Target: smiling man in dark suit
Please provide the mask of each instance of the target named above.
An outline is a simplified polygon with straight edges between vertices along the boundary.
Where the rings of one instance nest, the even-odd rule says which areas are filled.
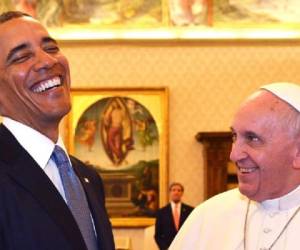
[[[193,207],[183,203],[181,201],[183,195],[184,189],[183,185],[177,182],[175,182],[170,185],[169,190],[170,203],[164,207],[158,210],[156,219],[155,228],[155,239],[157,244],[161,250],[167,250],[171,243],[175,237],[178,231],[188,216],[192,211]]]
[[[0,126],[0,249],[25,250],[114,250],[114,244],[111,226],[105,209],[103,185],[99,176],[96,171],[86,166],[81,162],[65,153],[65,148],[59,134],[59,124],[61,120],[69,111],[71,107],[70,98],[70,76],[68,62],[54,39],[50,37],[47,31],[37,20],[20,12],[7,12],[0,15],[0,113],[3,117],[3,122]]]

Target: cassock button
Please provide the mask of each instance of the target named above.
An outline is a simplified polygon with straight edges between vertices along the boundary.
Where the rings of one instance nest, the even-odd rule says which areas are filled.
[[[264,233],[268,233],[272,231],[270,228],[264,228],[263,231]]]
[[[267,215],[269,215],[269,217],[273,218],[274,216],[278,214],[278,212],[271,212]]]

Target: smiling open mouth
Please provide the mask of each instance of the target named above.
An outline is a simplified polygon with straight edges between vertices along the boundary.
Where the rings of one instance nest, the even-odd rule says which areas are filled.
[[[33,92],[37,93],[41,93],[53,88],[57,87],[62,85],[62,82],[60,77],[57,76],[53,78],[45,81],[40,82],[40,83],[33,86]]]
[[[238,167],[239,171],[244,174],[252,173],[253,172],[257,170],[259,168],[255,167],[251,168]]]

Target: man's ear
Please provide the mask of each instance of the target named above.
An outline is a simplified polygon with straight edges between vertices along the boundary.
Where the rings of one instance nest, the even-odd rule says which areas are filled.
[[[293,163],[293,168],[298,169],[300,170],[300,136],[298,136],[295,143],[296,143],[296,147],[295,152]]]

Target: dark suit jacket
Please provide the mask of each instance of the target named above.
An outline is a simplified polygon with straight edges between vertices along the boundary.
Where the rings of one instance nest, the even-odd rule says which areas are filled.
[[[58,191],[44,172],[18,142],[15,138],[4,125],[0,125],[0,249],[11,250],[87,250],[78,227],[68,207]],[[84,188],[93,218],[98,239],[99,250],[114,250],[114,244],[111,226],[104,205],[104,194],[102,182],[96,171],[87,167],[81,162],[75,158],[71,157],[72,164]],[[87,178],[90,182],[83,181],[83,178]]]
[[[168,248],[175,237],[177,233],[173,218],[171,205],[169,202],[169,204],[162,208],[158,210],[156,219],[155,228],[155,238],[156,242],[160,249],[160,250],[164,250],[168,249]],[[186,219],[193,209],[194,208],[190,206],[183,203],[181,205],[179,228],[180,229]]]

